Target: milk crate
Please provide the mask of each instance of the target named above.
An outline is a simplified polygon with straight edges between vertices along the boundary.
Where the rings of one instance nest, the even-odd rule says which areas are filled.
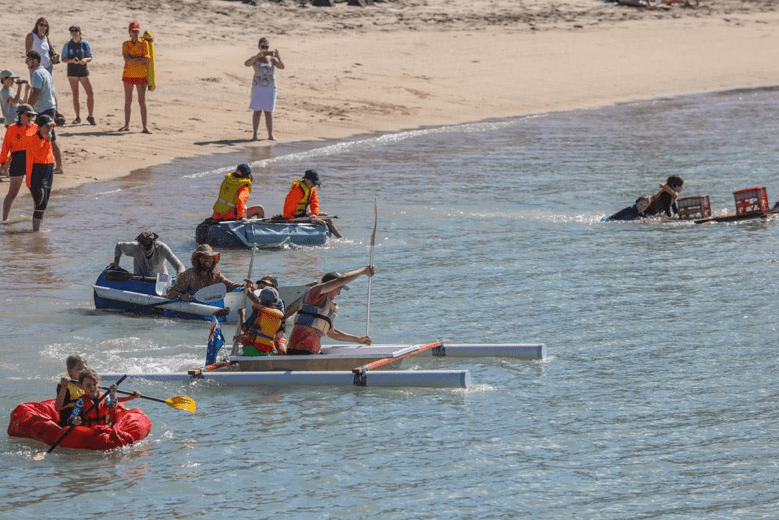
[[[702,195],[698,196],[688,196],[679,198],[675,201],[678,209],[678,214],[681,219],[697,219],[706,218],[711,216],[711,209],[709,195]]]
[[[765,186],[755,187],[733,191],[736,209],[736,214],[740,214],[770,210]]]

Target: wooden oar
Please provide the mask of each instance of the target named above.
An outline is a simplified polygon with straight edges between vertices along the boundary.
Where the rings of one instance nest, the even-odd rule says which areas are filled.
[[[36,461],[43,460],[47,454],[51,453],[76,427],[75,425],[70,425],[52,445],[49,449],[44,452],[40,452],[31,458]],[[111,390],[108,390],[102,394],[97,401],[93,403],[91,407],[84,412],[84,416],[86,416],[94,409],[107,397]],[[127,375],[123,375],[115,384],[117,386],[127,378]]]
[[[374,250],[378,219],[377,206],[377,198],[375,198],[374,211],[375,218],[373,231],[371,237],[369,261],[369,265],[373,267]],[[372,285],[372,276],[370,276],[368,283],[367,299],[366,322],[366,336],[369,336],[370,316],[371,289]]]
[[[384,358],[359,367],[354,368],[352,372],[358,375],[363,375],[370,370],[372,370],[403,359],[414,356],[431,349],[443,346],[443,341],[438,341],[423,345],[419,348],[415,350],[399,356],[395,357]]]
[[[236,355],[238,350],[239,340],[237,339],[241,332],[242,326],[243,325],[242,321],[241,311],[246,305],[248,287],[245,286],[239,307],[237,310],[238,314],[237,327],[234,339],[233,347],[230,355]],[[252,249],[248,274],[245,280],[252,280],[253,266],[257,247],[253,245]]]
[[[196,402],[190,396],[178,395],[167,399],[163,399],[142,395],[137,397],[147,399],[153,401],[167,404],[169,407],[184,410],[192,413],[196,413]],[[132,392],[118,390],[115,392],[126,395],[133,395]],[[100,388],[108,391],[109,387],[100,386]],[[74,383],[78,383],[75,379],[70,381]]]

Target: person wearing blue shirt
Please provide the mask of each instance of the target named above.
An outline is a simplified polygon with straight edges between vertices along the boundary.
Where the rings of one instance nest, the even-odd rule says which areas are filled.
[[[92,59],[92,50],[90,44],[82,38],[81,26],[75,25],[70,27],[71,40],[64,44],[61,55],[61,60],[67,64],[67,75],[72,90],[73,102],[76,117],[72,124],[80,124],[79,84],[83,85],[87,98],[88,117],[86,118],[90,125],[96,125],[93,115],[94,107],[94,97],[87,65]]]

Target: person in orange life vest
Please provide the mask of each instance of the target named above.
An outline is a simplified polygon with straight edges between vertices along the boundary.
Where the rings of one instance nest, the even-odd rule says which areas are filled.
[[[30,104],[22,104],[17,107],[18,121],[7,128],[0,153],[0,175],[10,176],[11,180],[8,192],[4,200],[3,209],[3,222],[8,219],[11,207],[27,174],[27,150],[29,146],[28,142],[35,137],[38,131],[38,126],[34,122],[37,114]]]
[[[57,397],[55,403],[55,409],[60,412],[59,426],[63,427],[68,426],[68,421],[72,413],[76,401],[84,393],[76,383],[81,372],[88,367],[86,361],[81,355],[70,355],[66,361],[66,366],[68,377],[63,377],[57,387]]]
[[[661,189],[652,196],[649,207],[644,211],[645,215],[650,216],[665,212],[666,216],[671,217],[673,213],[678,213],[678,209],[675,202],[679,194],[682,190],[684,181],[682,177],[677,175],[672,175],[668,177],[666,182],[660,184]]]
[[[244,163],[237,166],[236,170],[227,174],[221,184],[217,201],[214,205],[212,218],[216,220],[231,220],[255,218],[264,218],[264,209],[261,205],[246,207],[252,187],[254,179],[249,165]]]
[[[358,336],[346,333],[334,327],[334,322],[337,312],[337,304],[333,301],[340,293],[342,288],[348,290],[347,284],[362,275],[371,276],[375,274],[375,266],[367,266],[342,274],[332,272],[325,274],[320,283],[310,288],[303,297],[301,308],[296,315],[294,327],[290,337],[287,349],[287,355],[302,355],[319,354],[321,347],[321,338],[325,336],[340,341],[346,341],[369,345],[373,340],[368,336]]]
[[[99,375],[93,370],[88,368],[79,373],[79,386],[84,393],[76,402],[68,423],[77,426],[82,425],[88,427],[99,425],[110,425],[112,412],[118,402],[124,402],[135,399],[141,396],[140,392],[134,391],[132,395],[116,399],[116,384],[111,385],[109,395],[90,411],[91,406],[100,398],[99,389],[100,380]]]
[[[253,303],[252,307],[253,311],[248,320],[243,323],[241,333],[238,338],[242,342],[244,355],[251,356],[273,355],[277,354],[284,355],[286,348],[276,349],[276,339],[280,331],[284,316],[284,311],[277,306],[281,300],[276,289],[269,287],[265,287],[260,291],[258,303]]]
[[[260,292],[266,288],[273,288],[278,294],[279,286],[276,277],[272,275],[265,275],[254,283],[249,280],[246,280],[249,291],[246,295],[256,304],[260,304]],[[274,337],[274,346],[278,355],[285,355],[287,342],[286,331],[286,320],[282,318],[280,326]],[[256,311],[253,311],[248,320],[246,320],[242,308],[239,312],[239,319],[245,323],[244,328],[252,324],[256,318]],[[287,317],[287,310],[285,302],[278,296],[274,307]]]
[[[319,224],[327,224],[332,234],[338,238],[343,236],[332,221],[332,219],[327,219],[315,218],[327,216],[328,214],[320,211],[317,191],[317,187],[321,185],[320,176],[315,169],[306,170],[302,179],[296,179],[293,183],[285,199],[283,211],[283,217],[287,219],[306,217],[310,217],[311,222]]]
[[[53,183],[53,174],[55,170],[55,162],[51,140],[54,122],[50,115],[40,114],[36,122],[39,128],[36,134],[28,141],[27,158],[27,168],[26,183],[31,193],[34,204],[34,209],[32,221],[33,231],[39,231],[45,211],[47,207]]]

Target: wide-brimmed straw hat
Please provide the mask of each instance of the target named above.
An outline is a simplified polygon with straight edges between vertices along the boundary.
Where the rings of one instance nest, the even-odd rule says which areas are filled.
[[[210,245],[206,244],[200,244],[193,253],[191,259],[192,263],[195,264],[195,259],[199,256],[205,256],[214,257],[214,262],[218,264],[220,257],[220,253],[214,251]]]

